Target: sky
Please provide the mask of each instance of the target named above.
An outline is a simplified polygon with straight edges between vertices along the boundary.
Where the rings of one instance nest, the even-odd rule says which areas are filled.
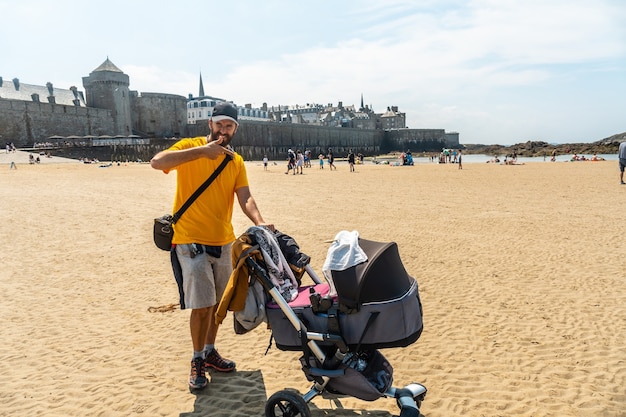
[[[308,2],[295,0],[235,1],[195,0],[0,0],[0,78],[36,85],[51,83],[57,88],[76,86],[83,92],[82,80],[108,58],[130,78],[130,90],[198,96],[200,73],[206,95],[256,107],[316,103],[360,106],[361,100],[379,114],[393,105],[406,114],[408,128],[458,131],[460,144],[494,144],[509,145],[530,141],[557,143],[594,142],[626,130],[626,0],[344,0]]]

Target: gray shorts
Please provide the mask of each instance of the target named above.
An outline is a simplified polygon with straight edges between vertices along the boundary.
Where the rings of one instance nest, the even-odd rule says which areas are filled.
[[[182,284],[179,289],[182,290],[181,298],[184,298],[184,308],[195,309],[210,307],[216,305],[220,300],[231,275],[232,269],[231,251],[232,243],[222,246],[221,256],[217,258],[206,253],[202,253],[191,257],[192,244],[180,244],[175,246],[176,253],[182,273]]]
[[[626,167],[626,159],[620,158],[619,159],[619,167],[621,172],[625,172],[624,171]]]

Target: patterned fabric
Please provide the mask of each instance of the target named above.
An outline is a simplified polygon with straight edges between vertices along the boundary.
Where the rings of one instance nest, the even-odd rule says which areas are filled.
[[[267,229],[263,227],[253,226],[248,229],[246,233],[254,237],[254,239],[259,246],[267,268],[267,271],[273,284],[279,291],[282,297],[288,302],[296,298],[298,294],[298,283],[273,234]]]

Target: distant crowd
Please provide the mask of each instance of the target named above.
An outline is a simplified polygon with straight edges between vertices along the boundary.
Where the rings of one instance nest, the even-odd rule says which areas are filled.
[[[305,149],[304,152],[299,149],[295,151],[289,149],[287,153],[287,169],[285,174],[293,173],[293,175],[299,174],[303,174],[303,168],[312,168],[312,153],[309,149]],[[330,171],[338,169],[335,165],[335,156],[331,147],[329,148],[326,154],[321,153],[317,156],[319,167],[319,169],[324,169],[326,164]],[[346,156],[351,173],[355,171],[355,164],[364,162],[364,155],[360,153],[356,155],[351,148]],[[264,169],[267,170],[268,160],[267,155],[264,155],[263,161]]]

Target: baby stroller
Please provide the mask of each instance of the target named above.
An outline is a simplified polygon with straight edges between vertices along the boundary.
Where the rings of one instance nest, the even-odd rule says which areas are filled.
[[[263,310],[261,320],[257,317],[253,326],[240,324],[247,319],[237,316],[243,305],[228,305],[228,309],[234,311],[236,333],[244,333],[262,321],[268,321],[276,346],[283,351],[302,351],[300,360],[304,374],[314,386],[303,395],[287,389],[274,393],[266,402],[265,417],[310,417],[309,403],[313,398],[325,392],[355,397],[367,401],[373,401],[382,397],[395,398],[400,410],[400,417],[416,417],[420,415],[419,408],[426,395],[426,387],[414,382],[401,388],[393,387],[393,368],[378,349],[409,346],[419,338],[423,329],[421,304],[416,280],[408,275],[401,261],[396,244],[371,241],[359,238],[358,245],[368,259],[343,270],[331,270],[324,283],[310,267],[310,257],[300,252],[297,243],[289,236],[278,232],[272,233],[263,228],[252,227],[233,244],[233,261],[235,268],[229,287],[218,308],[218,322],[225,316],[225,306],[236,297],[233,293],[236,287],[248,291],[247,304],[255,297],[254,309]],[[300,285],[304,272],[311,277],[314,285]],[[264,295],[251,297],[254,285],[262,286]],[[240,277],[240,283],[232,283],[234,275]],[[289,269],[277,267],[280,263],[288,265]],[[277,279],[277,273],[283,275],[284,280]],[[290,283],[288,276],[296,279]]]

